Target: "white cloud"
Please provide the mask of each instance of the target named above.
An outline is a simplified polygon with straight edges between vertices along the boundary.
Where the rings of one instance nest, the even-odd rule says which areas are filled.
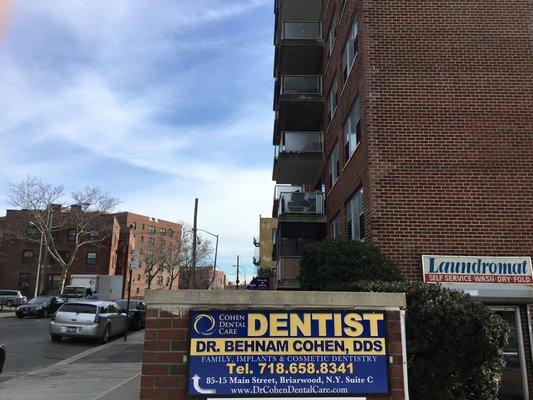
[[[220,254],[221,265],[230,267],[237,253],[241,254],[243,264],[250,265],[253,250],[251,239],[258,231],[260,214],[269,215],[272,203],[271,163],[248,162],[250,152],[270,151],[269,145],[272,130],[271,85],[266,88],[258,83],[271,77],[271,42],[255,43],[231,51],[249,52],[249,66],[238,76],[211,77],[210,69],[223,67],[208,59],[184,69],[184,63],[192,53],[232,45],[224,35],[208,38],[191,35],[187,41],[180,40],[181,34],[243,14],[261,5],[271,4],[271,0],[227,0],[133,1],[99,1],[42,0],[17,3],[12,26],[24,22],[24,16],[31,14],[53,26],[73,42],[71,51],[83,57],[72,62],[62,59],[43,60],[33,55],[43,43],[24,42],[8,51],[0,49],[0,110],[0,194],[0,207],[5,205],[5,182],[36,174],[69,187],[82,184],[79,178],[68,175],[69,171],[86,168],[97,160],[103,163],[112,160],[143,170],[165,175],[156,182],[144,181],[131,173],[131,188],[116,187],[112,170],[105,176],[95,177],[99,183],[124,201],[121,208],[165,219],[191,221],[194,197],[200,198],[199,226],[221,235]],[[217,102],[231,104],[231,111],[216,118],[186,117],[207,104],[217,113]],[[180,72],[150,70],[152,59],[170,63]],[[46,147],[60,143],[65,147],[65,153],[55,160],[47,156]],[[230,80],[234,87],[243,87],[255,93],[253,98],[244,100],[241,95],[228,89]],[[207,77],[213,79],[213,91],[197,91],[198,83]],[[45,23],[29,31],[38,36]],[[23,50],[30,54],[30,59],[24,59]],[[262,142],[266,148],[253,148]],[[50,43],[51,54],[55,43]]]

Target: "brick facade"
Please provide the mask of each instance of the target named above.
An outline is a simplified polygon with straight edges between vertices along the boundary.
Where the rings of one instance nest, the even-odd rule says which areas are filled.
[[[121,251],[123,255],[122,260],[126,260],[127,264],[125,270],[124,277],[125,289],[128,281],[131,262],[131,257],[124,257],[124,255],[129,254],[134,250],[140,250],[140,259],[141,265],[139,269],[133,271],[131,293],[132,297],[142,298],[146,288],[160,289],[165,288],[174,290],[178,290],[178,279],[172,280],[169,272],[165,270],[158,272],[151,282],[148,282],[145,270],[147,253],[150,249],[150,241],[158,242],[162,240],[167,241],[173,241],[178,247],[180,241],[182,230],[181,224],[154,218],[129,212],[124,212],[115,214],[121,228]]]
[[[20,289],[27,297],[33,297],[37,275],[37,268],[39,257],[39,243],[14,239],[11,234],[17,232],[23,232],[27,222],[27,217],[20,210],[7,210],[5,217],[0,218],[0,232],[7,236],[0,238],[0,289]],[[115,268],[118,248],[120,227],[113,215],[101,216],[101,223],[110,227],[109,232],[105,239],[96,243],[83,246],[78,252],[69,274],[93,274],[112,275],[116,274]],[[45,269],[41,278],[40,291],[46,293],[58,293],[57,283],[61,276],[62,270],[50,256],[50,267]],[[68,227],[55,230],[56,244],[58,251],[69,252],[73,251],[73,244],[68,241]],[[87,253],[96,252],[96,264],[90,264],[87,259]],[[31,258],[23,258],[23,251],[31,251],[33,255]],[[56,219],[63,219],[64,217],[60,215]]]
[[[341,218],[341,231],[346,233],[345,205],[356,189],[363,187],[366,233],[367,240],[380,246],[403,270],[410,279],[421,279],[420,255],[424,254],[533,255],[533,125],[531,92],[533,76],[527,15],[531,7],[527,0],[474,2],[468,1],[370,1],[348,0],[343,11],[339,1],[331,0],[325,5],[323,34],[326,38],[332,17],[339,21],[332,57],[324,56],[324,92],[326,96],[335,74],[339,77],[339,104],[331,124],[326,123],[325,151],[327,160],[335,141],[344,145],[343,125],[357,96],[362,99],[362,141],[348,162],[340,150],[341,175],[333,188],[327,187],[326,211],[330,221],[338,214]],[[342,51],[354,17],[359,23],[359,52],[345,87],[342,87]],[[326,164],[324,182],[329,170]]]
[[[156,236],[161,234],[160,229],[166,229],[170,236],[171,230],[177,238],[181,237],[181,225],[136,214],[126,212],[102,216],[102,223],[110,227],[110,232],[101,242],[84,246],[80,249],[68,275],[76,274],[123,275],[125,296],[127,292],[128,273],[131,259],[128,255],[133,248],[141,248],[146,255],[150,234],[149,227],[153,225],[156,229]],[[0,289],[21,289],[27,297],[33,297],[35,288],[39,255],[39,243],[10,238],[10,232],[20,232],[28,223],[23,211],[17,210],[7,210],[6,216],[0,218],[0,235],[6,235],[0,238]],[[45,293],[57,293],[58,289],[52,279],[61,275],[61,268],[51,262],[51,267],[45,269],[40,286]],[[144,291],[147,286],[144,270],[142,264],[140,269],[134,271],[132,278],[132,297],[144,297]],[[68,228],[75,228],[67,223],[55,233],[58,250],[65,251],[72,251],[73,245],[68,240]],[[167,288],[168,275],[167,271],[161,271],[152,282],[152,288]],[[97,252],[96,264],[92,265],[87,262],[87,252]],[[33,251],[33,257],[24,259],[22,255],[25,250]],[[129,229],[136,221],[139,229]],[[177,279],[172,286],[175,291],[178,287]],[[57,218],[63,218],[59,213]],[[145,225],[146,233],[142,230]]]

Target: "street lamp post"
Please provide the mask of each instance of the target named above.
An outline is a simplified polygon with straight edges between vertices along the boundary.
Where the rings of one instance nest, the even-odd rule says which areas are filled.
[[[214,234],[210,232],[203,229],[198,228],[195,230],[203,232],[212,236],[216,238],[215,254],[214,258],[213,275],[213,279],[215,279],[215,275],[217,263],[217,256],[218,250],[219,236],[218,234]]]

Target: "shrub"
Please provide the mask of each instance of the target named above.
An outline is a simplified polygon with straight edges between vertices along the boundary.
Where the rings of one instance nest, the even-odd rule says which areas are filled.
[[[504,362],[502,350],[508,339],[508,326],[503,320],[482,304],[471,299],[469,295],[444,288],[436,284],[424,284],[420,282],[362,282],[332,285],[323,289],[349,291],[402,292],[406,294],[407,303],[406,324],[409,386],[411,400],[496,400]]]
[[[400,270],[389,261],[377,247],[358,241],[351,240],[347,238],[340,237],[327,239],[320,243],[307,246],[303,253],[300,265],[300,273],[299,280],[303,290],[322,290],[325,285],[331,285],[337,283],[354,283],[364,280],[403,281],[404,277]]]

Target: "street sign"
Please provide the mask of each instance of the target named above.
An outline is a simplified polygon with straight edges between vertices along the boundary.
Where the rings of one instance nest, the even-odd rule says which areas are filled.
[[[350,397],[390,394],[387,349],[386,316],[384,311],[338,310],[263,311],[257,310],[231,311],[194,311],[189,314],[190,327],[188,392],[190,396],[210,397],[300,397],[311,396]]]
[[[254,277],[250,283],[247,287],[248,290],[269,290],[270,288],[270,279],[268,278]]]

